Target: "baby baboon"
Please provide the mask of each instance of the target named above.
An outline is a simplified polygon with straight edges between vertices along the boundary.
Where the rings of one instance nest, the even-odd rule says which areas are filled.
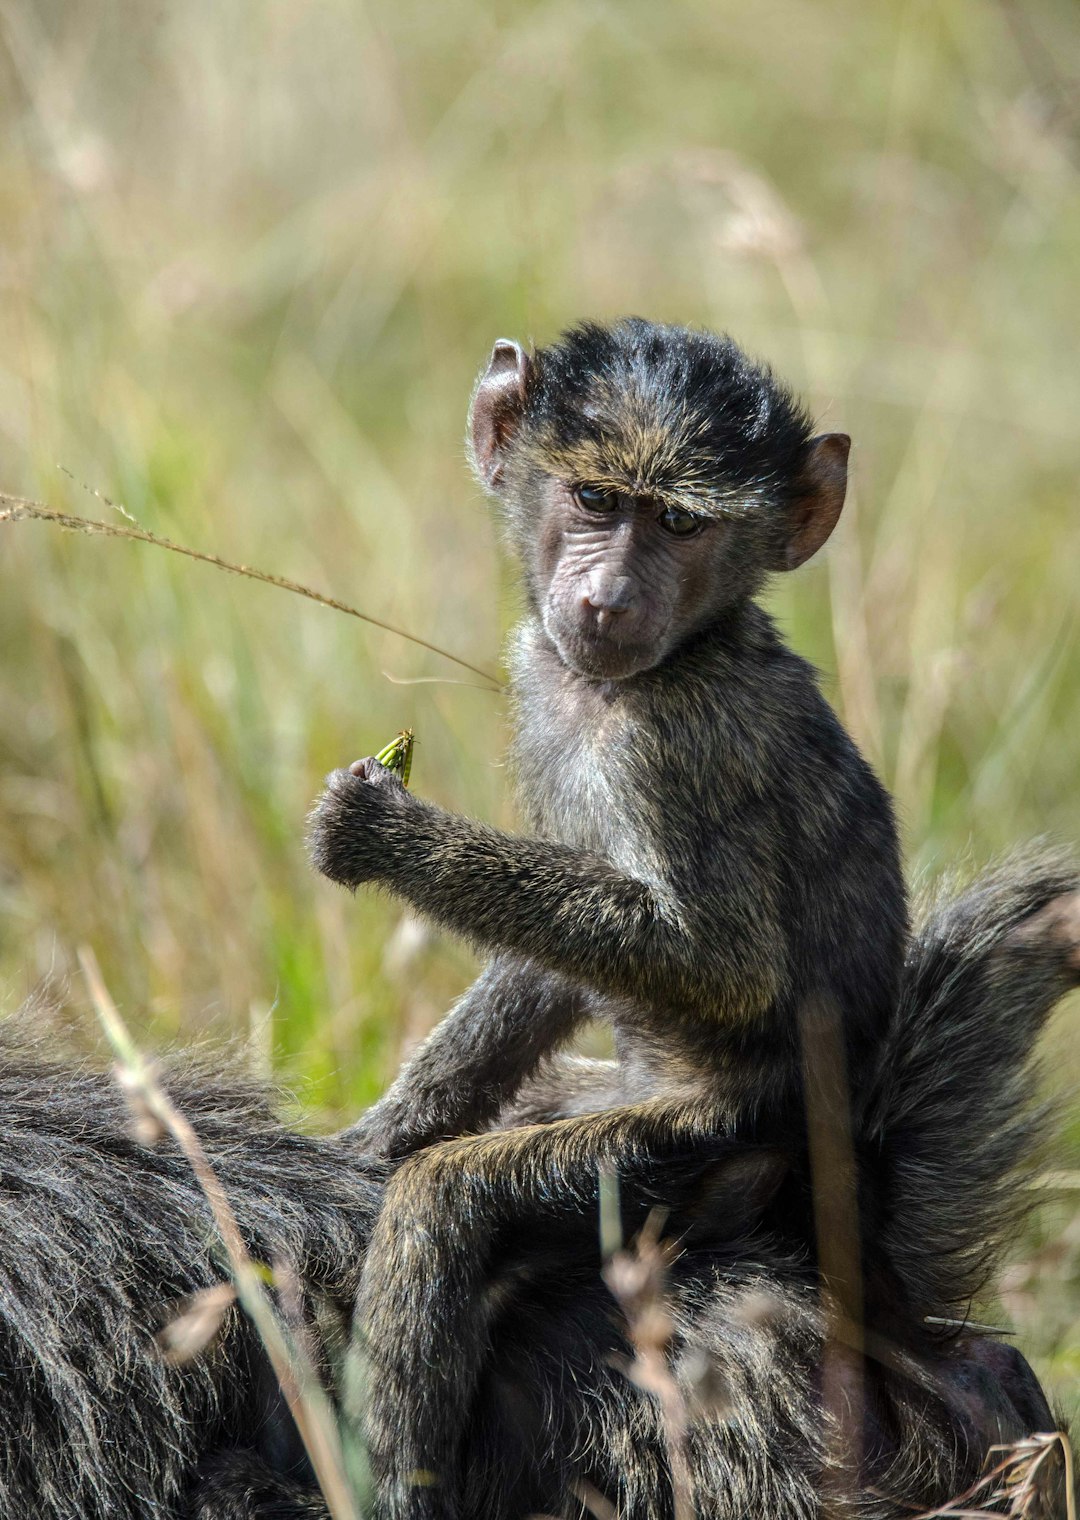
[[[529,611],[512,644],[517,787],[532,834],[512,837],[422,802],[372,759],[335,773],[310,823],[313,860],[328,876],[351,887],[373,880],[400,894],[420,911],[495,953],[486,970],[357,1130],[358,1145],[392,1157],[489,1124],[543,1060],[590,1014],[614,1022],[620,1059],[616,1082],[604,1068],[598,1095],[574,1093],[578,1109],[653,1096],[706,1097],[727,1126],[749,1121],[788,1134],[800,1091],[799,1007],[810,997],[827,998],[840,1019],[849,1067],[862,1066],[894,1007],[907,918],[890,801],[819,692],[812,669],[787,649],[753,597],[771,572],[798,567],[829,537],[845,499],[847,437],[813,436],[809,418],[784,387],[725,338],[632,320],[607,328],[586,323],[534,355],[500,341],[473,395],[469,442],[478,477],[495,496],[523,572]]]
[[[1076,876],[1050,863],[1011,867],[932,919],[904,956],[906,914],[889,802],[813,684],[750,598],[768,572],[801,564],[827,537],[843,503],[847,439],[815,438],[789,394],[727,341],[641,323],[582,328],[534,356],[500,343],[473,399],[473,454],[524,563],[530,612],[515,649],[516,760],[532,836],[516,840],[421,803],[370,761],[335,777],[311,825],[315,858],[335,880],[378,880],[494,952],[492,963],[395,1086],[352,1135],[320,1143],[289,1134],[257,1095],[217,1077],[176,1084],[258,1256],[291,1264],[309,1300],[346,1313],[358,1284],[371,1364],[369,1434],[382,1516],[514,1520],[539,1511],[577,1519],[603,1494],[626,1520],[670,1516],[673,1494],[658,1409],[610,1361],[626,1344],[597,1266],[598,1166],[616,1171],[627,1232],[660,1203],[684,1249],[672,1272],[673,1365],[692,1412],[686,1450],[698,1513],[713,1520],[818,1516],[837,1486],[854,1520],[897,1516],[949,1497],[974,1476],[987,1446],[1047,1423],[1048,1411],[1021,1357],[967,1334],[941,1344],[923,1317],[960,1314],[991,1261],[1010,1198],[1006,1178],[1028,1143],[1026,1057],[1052,1002],[1078,975]],[[216,1350],[194,1368],[166,1368],[151,1339],[169,1303],[217,1279],[205,1207],[176,1151],[131,1142],[121,1101],[103,1078],[73,1074],[10,1051],[0,1080],[0,1330],[0,1512],[9,1519],[288,1520],[324,1515],[251,1335],[235,1315]],[[806,1004],[836,1010],[840,1052],[859,1081],[851,1122],[862,1178],[871,1339],[858,1447],[833,1449],[822,1408],[820,1365],[830,1323],[819,1300],[803,1168],[799,1015]],[[618,1062],[556,1069],[549,1059],[586,1016],[614,1022]],[[386,1157],[400,1160],[375,1227]]]
[[[326,875],[351,887],[370,880],[397,892],[420,911],[495,953],[485,971],[355,1132],[358,1148],[407,1160],[392,1181],[372,1244],[362,1298],[372,1364],[369,1436],[386,1520],[463,1515],[457,1463],[490,1340],[484,1285],[507,1235],[589,1206],[600,1163],[619,1173],[626,1209],[639,1171],[670,1208],[671,1169],[723,1160],[732,1136],[803,1150],[801,1020],[811,1007],[837,1022],[836,1059],[861,1075],[874,1067],[896,1011],[907,917],[890,801],[819,693],[811,668],[786,649],[753,597],[771,571],[797,568],[826,540],[843,506],[848,439],[811,436],[810,421],[786,390],[727,339],[629,320],[607,329],[586,324],[529,357],[515,343],[499,342],[473,396],[469,437],[477,473],[496,498],[523,571],[529,612],[513,643],[514,761],[530,836],[510,836],[422,802],[370,758],[334,775],[310,822],[313,860]],[[552,1083],[543,1064],[588,1015],[611,1019],[619,1061],[563,1070]],[[955,1271],[929,1301],[913,1255],[901,1249],[886,1293],[873,1278],[877,1298],[909,1302],[914,1319],[961,1302]],[[788,1233],[810,1237],[804,1170],[784,1196]],[[487,1135],[468,1132],[530,1118],[549,1122]]]

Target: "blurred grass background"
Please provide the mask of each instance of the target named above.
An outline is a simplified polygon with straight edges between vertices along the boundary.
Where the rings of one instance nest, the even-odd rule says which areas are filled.
[[[116,0],[0,0],[0,487],[94,516],[110,513],[82,484],[119,500],[148,529],[300,579],[495,668],[515,597],[460,444],[469,385],[496,335],[546,340],[577,316],[631,313],[727,329],[807,393],[824,426],[853,434],[855,491],[828,553],[773,594],[775,609],[898,798],[914,880],[1044,833],[1077,840],[1080,323],[1080,21],[1071,0],[814,0],[585,3],[189,0],[171,7]],[[471,957],[370,893],[355,901],[308,875],[301,821],[325,771],[415,727],[414,787],[446,805],[509,824],[501,699],[466,684],[393,685],[384,676],[469,678],[425,651],[298,600],[140,546],[86,540],[28,523],[0,529],[0,982],[10,1006],[45,977],[60,983],[74,1025],[89,1017],[73,949],[91,943],[117,1000],[150,1042],[249,1038],[254,1063],[292,1084],[321,1124],[354,1115],[471,975]],[[1059,1395],[1073,1398],[1080,1365],[1080,1067],[1076,1002],[1056,1020],[1048,1064],[1067,1115],[1059,1181],[1006,1285],[1005,1304]]]

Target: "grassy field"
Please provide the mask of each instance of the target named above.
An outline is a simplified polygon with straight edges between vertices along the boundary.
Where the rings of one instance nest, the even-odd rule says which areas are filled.
[[[494,336],[547,339],[576,316],[634,313],[727,329],[806,392],[824,425],[853,434],[855,491],[828,553],[773,594],[774,608],[899,800],[912,879],[970,865],[1037,833],[1080,840],[1077,441],[1080,410],[1080,27],[1070,0],[778,1],[768,8],[707,0],[387,3],[5,0],[0,5],[0,487],[87,515],[116,515],[100,491],[153,531],[300,579],[493,669],[516,601],[460,443],[469,385]],[[508,824],[502,703],[447,661],[334,613],[145,547],[79,538],[25,523],[0,528],[0,984],[10,1006],[45,978],[56,982],[73,1028],[90,1021],[74,950],[93,945],[114,995],[148,1043],[219,1041],[239,1034],[323,1125],[357,1112],[470,976],[471,958],[371,894],[354,901],[308,874],[301,821],[325,771],[415,727],[414,787],[449,806]],[[1060,1396],[1075,1400],[1080,1361],[1080,1007],[1059,1015],[1047,1046],[1051,1085],[1064,1099],[1061,1180],[1006,1285],[1006,1308]]]

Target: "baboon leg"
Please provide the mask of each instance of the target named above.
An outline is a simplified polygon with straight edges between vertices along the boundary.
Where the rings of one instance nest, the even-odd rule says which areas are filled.
[[[653,1100],[581,1118],[450,1141],[407,1159],[391,1182],[370,1247],[361,1290],[360,1316],[368,1337],[368,1449],[379,1492],[376,1514],[383,1520],[448,1520],[458,1515],[458,1453],[489,1349],[489,1329],[495,1305],[488,1291],[501,1247],[528,1240],[534,1227],[542,1244],[554,1221],[589,1232],[598,1204],[599,1168],[609,1167],[618,1174],[624,1229],[637,1228],[652,1204],[678,1205],[690,1179],[710,1170],[709,1205],[734,1239],[745,1231],[779,1181],[777,1155],[752,1151],[724,1138],[708,1104]],[[717,1163],[731,1167],[731,1185],[721,1202]]]

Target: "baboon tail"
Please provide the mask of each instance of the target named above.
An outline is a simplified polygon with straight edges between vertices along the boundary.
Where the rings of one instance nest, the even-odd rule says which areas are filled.
[[[932,903],[911,939],[900,1002],[860,1117],[875,1181],[868,1230],[876,1262],[886,1267],[914,1317],[962,1318],[992,1272],[1031,1195],[1021,1182],[1035,1160],[1046,1125],[1046,1108],[1037,1104],[1035,1047],[1041,1030],[1062,994],[1080,984],[1080,875],[1074,858],[1042,847],[1006,859],[957,896]]]

